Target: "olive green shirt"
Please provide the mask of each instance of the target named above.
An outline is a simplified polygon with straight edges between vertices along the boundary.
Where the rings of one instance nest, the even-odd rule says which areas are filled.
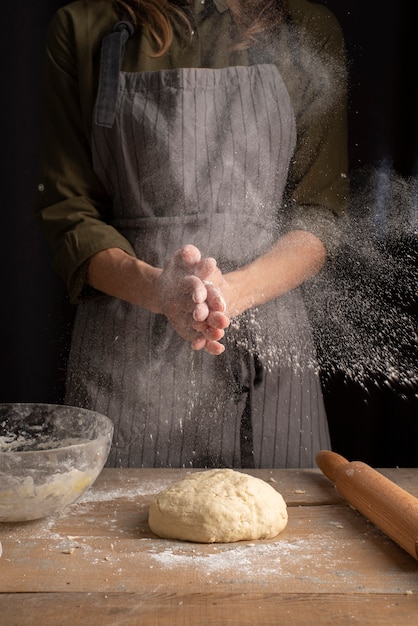
[[[110,0],[77,0],[57,11],[47,33],[43,112],[43,141],[40,179],[37,192],[36,215],[52,249],[54,268],[66,283],[72,302],[79,302],[85,295],[85,274],[89,259],[100,250],[117,247],[134,256],[130,243],[108,223],[111,216],[111,198],[105,193],[92,168],[91,137],[92,116],[97,89],[101,41],[119,19]],[[341,30],[334,16],[323,6],[303,0],[289,0],[287,17],[276,40],[269,47],[269,61],[277,65],[291,97],[297,128],[297,145],[291,162],[285,199],[291,216],[285,229],[306,229],[319,237],[330,253],[334,250],[338,237],[338,221],[343,212],[347,192],[346,103],[344,46]],[[214,0],[213,11],[199,0],[194,0],[193,35],[188,42],[176,35],[168,52],[160,57],[152,57],[153,43],[145,28],[138,29],[126,44],[122,70],[130,72],[186,67],[206,67],[215,68],[250,64],[248,50],[230,50],[238,37],[226,0]]]

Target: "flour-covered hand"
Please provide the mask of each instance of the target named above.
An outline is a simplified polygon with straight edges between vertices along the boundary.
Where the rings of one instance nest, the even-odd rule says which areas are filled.
[[[163,270],[157,279],[156,284],[161,312],[169,319],[179,336],[192,344],[194,350],[204,349],[211,354],[220,354],[225,348],[218,342],[224,335],[224,329],[229,323],[228,318],[219,312],[223,307],[220,294],[215,294],[209,284],[205,284],[206,278],[212,277],[217,273],[216,260],[208,258],[202,259],[199,249],[192,245],[186,245],[174,253],[164,266]]]

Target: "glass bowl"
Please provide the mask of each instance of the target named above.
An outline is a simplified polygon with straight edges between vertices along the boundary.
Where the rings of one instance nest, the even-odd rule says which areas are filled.
[[[58,512],[77,500],[93,483],[101,471],[109,455],[113,434],[113,423],[105,416],[93,411],[69,406],[37,403],[10,403],[0,405],[0,522],[19,522],[38,519]]]

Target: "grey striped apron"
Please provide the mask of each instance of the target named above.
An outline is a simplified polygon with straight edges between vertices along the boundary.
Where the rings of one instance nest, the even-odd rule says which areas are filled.
[[[328,432],[308,320],[298,289],[236,318],[227,332],[225,353],[217,357],[195,350],[177,336],[165,317],[107,296],[78,306],[69,361],[66,403],[92,408],[111,417],[116,428],[108,466],[180,467],[313,467],[316,451],[330,446]],[[125,73],[119,70],[126,31],[119,25],[103,44],[100,82],[93,127],[94,170],[114,202],[111,223],[131,242],[138,257],[159,268],[182,244],[193,243],[207,256],[214,256],[224,273],[239,267],[266,251],[281,231],[285,208],[279,209],[295,141],[295,125],[289,95],[276,67],[270,64],[209,69],[173,69],[155,72]]]

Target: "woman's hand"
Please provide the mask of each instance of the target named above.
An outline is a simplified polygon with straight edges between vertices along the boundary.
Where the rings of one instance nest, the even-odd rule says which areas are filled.
[[[229,319],[224,313],[225,305],[221,293],[216,287],[212,280],[221,281],[221,274],[213,258],[202,258],[199,250],[194,245],[186,245],[176,252],[168,261],[156,281],[156,289],[160,303],[160,310],[169,320],[179,335],[185,340],[190,342],[193,348],[197,350],[203,349],[216,356],[224,351],[224,346],[219,342],[224,335],[224,330],[229,324]]]

